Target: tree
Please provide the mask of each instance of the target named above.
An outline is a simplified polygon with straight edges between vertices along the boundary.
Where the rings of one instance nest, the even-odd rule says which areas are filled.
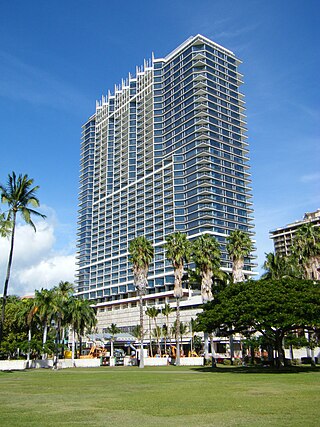
[[[265,338],[276,350],[278,354],[277,362],[279,367],[284,361],[283,339],[289,332],[300,329],[316,330],[320,325],[320,284],[312,281],[288,278],[277,280],[261,280],[244,282],[230,285],[224,290],[212,301],[204,305],[204,311],[197,315],[198,324],[197,329],[204,331],[211,332],[218,328],[223,334],[228,335],[238,332],[248,336],[258,333],[262,334]]]
[[[241,230],[235,230],[231,232],[227,239],[227,245],[226,247],[230,258],[232,262],[232,272],[233,282],[236,283],[244,281],[245,277],[243,272],[244,262],[244,258],[248,256],[253,250],[253,245],[251,240],[248,234]]]
[[[277,254],[271,252],[266,254],[266,259],[263,265],[263,267],[266,271],[261,278],[266,279],[280,279],[286,277],[292,277],[299,278],[299,274],[297,266],[292,257],[285,256]]]
[[[2,310],[0,332],[0,344],[2,340],[4,319],[5,313],[5,307],[7,298],[9,281],[10,277],[13,255],[14,244],[17,215],[20,214],[25,223],[31,226],[36,232],[36,228],[32,220],[32,216],[44,218],[46,216],[33,209],[41,206],[36,195],[39,186],[32,187],[34,180],[25,175],[16,176],[15,172],[12,172],[12,175],[8,174],[8,181],[6,186],[0,184],[1,202],[7,204],[9,208],[7,220],[11,222],[11,241],[6,276],[4,285],[2,305]],[[34,208],[30,208],[31,205]]]
[[[296,232],[294,237],[292,250],[293,256],[297,259],[303,270],[305,279],[309,279],[320,280],[320,226],[315,226],[311,223],[307,223],[299,227]]]
[[[163,327],[163,331],[165,340],[165,353],[167,353],[167,341],[168,335],[170,336],[169,330],[170,332],[169,323],[169,317],[172,312],[173,314],[174,309],[167,303],[165,303],[165,305],[163,309],[162,308],[162,313],[166,318],[166,324],[164,329]]]
[[[85,329],[90,329],[95,326],[97,322],[94,309],[91,306],[89,301],[71,296],[67,302],[67,317],[66,322],[71,326],[72,330],[72,360],[74,365],[75,349],[75,333],[81,338],[84,333]],[[81,353],[81,347],[80,349],[80,355]]]
[[[200,236],[192,242],[192,259],[195,263],[201,277],[201,294],[203,303],[212,300],[212,283],[213,277],[215,272],[219,271],[220,265],[220,257],[221,255],[218,241],[212,236],[205,234]]]
[[[62,338],[63,342],[64,334],[64,326],[66,326],[68,322],[68,304],[69,300],[72,295],[73,291],[73,285],[65,280],[65,282],[61,281],[58,285],[53,288],[52,311],[52,317],[55,323],[56,333],[56,348],[55,353],[54,368],[57,368],[59,350],[59,346]],[[63,347],[62,352],[63,354]]]
[[[153,319],[155,328],[154,327],[156,342],[157,340],[158,351],[161,356],[161,348],[159,340],[160,335],[159,332],[160,332],[158,327],[156,319],[160,312],[160,310],[155,307],[148,307],[146,311],[146,315],[151,319]],[[151,333],[150,335],[150,341],[151,339]]]
[[[165,245],[166,253],[166,258],[171,261],[174,269],[174,295],[176,299],[177,304],[176,315],[176,365],[179,366],[180,364],[180,342],[179,338],[180,334],[180,299],[183,295],[182,282],[184,271],[184,267],[185,263],[189,261],[191,253],[191,245],[188,240],[186,235],[179,232],[177,232],[167,236]]]
[[[143,236],[138,236],[129,243],[129,259],[133,266],[134,283],[138,293],[140,301],[140,324],[141,330],[140,353],[140,362],[139,367],[144,369],[144,363],[143,342],[144,336],[143,313],[143,297],[146,292],[147,280],[149,265],[153,258],[154,250],[151,243]]]
[[[111,347],[110,356],[113,357],[114,355],[114,344],[116,333],[117,335],[120,331],[116,324],[112,323],[111,324],[107,329],[107,331],[111,336],[111,341],[110,339]]]
[[[45,345],[47,340],[48,328],[50,325],[52,317],[52,307],[53,299],[54,295],[53,290],[49,290],[42,288],[41,291],[35,290],[35,300],[34,302],[36,311],[38,315],[43,327],[42,354],[42,359],[46,359]]]

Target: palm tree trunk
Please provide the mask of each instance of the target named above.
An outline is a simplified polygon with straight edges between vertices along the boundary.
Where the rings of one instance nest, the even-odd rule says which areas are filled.
[[[5,309],[7,297],[9,281],[11,270],[13,255],[14,241],[15,233],[16,217],[16,213],[14,210],[13,213],[12,229],[11,236],[11,243],[8,261],[6,276],[4,287],[2,303],[1,325],[0,326],[0,345],[1,345],[3,337],[3,328],[5,316]]]
[[[175,360],[176,366],[180,366],[180,299],[178,298],[176,298],[177,303],[176,310],[176,362]]]
[[[204,357],[207,362],[209,358],[209,348],[208,350],[209,344],[209,336],[208,332],[204,332]]]
[[[75,366],[75,331],[73,327],[72,330],[72,366]]]
[[[144,368],[144,353],[143,346],[144,337],[144,333],[143,310],[143,301],[142,294],[140,294],[140,324],[141,332],[140,351],[140,361],[139,368]]]
[[[45,346],[47,338],[47,333],[48,327],[46,319],[44,323],[43,340],[42,349],[43,351],[42,356],[42,360],[45,360],[46,359]]]
[[[30,360],[31,344],[31,326],[30,324],[28,331],[28,345],[27,360],[26,367],[27,369],[30,368]]]
[[[148,321],[149,327],[149,344],[150,352],[150,356],[153,357],[152,341],[151,325],[151,320],[150,316]]]

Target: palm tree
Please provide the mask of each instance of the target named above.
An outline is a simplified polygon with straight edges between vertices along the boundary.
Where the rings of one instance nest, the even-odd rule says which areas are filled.
[[[174,275],[175,279],[174,284],[174,295],[176,299],[177,303],[176,316],[176,348],[177,346],[176,355],[176,365],[179,366],[180,364],[180,343],[179,339],[180,333],[180,298],[183,296],[182,281],[184,270],[184,266],[185,262],[188,262],[191,254],[191,245],[188,240],[186,235],[179,232],[177,232],[167,236],[165,245],[166,253],[166,258],[171,261],[174,269]]]
[[[111,323],[110,327],[107,328],[107,332],[111,335],[111,341],[110,339],[111,347],[110,356],[113,357],[114,355],[114,342],[116,334],[117,334],[121,331],[120,330],[115,323]]]
[[[248,256],[253,250],[253,245],[249,235],[241,230],[233,230],[227,239],[227,245],[226,247],[230,258],[232,262],[232,274],[233,282],[236,283],[244,281],[245,277],[243,272],[244,262],[244,258]]]
[[[299,276],[298,269],[294,257],[284,256],[270,252],[271,253],[266,253],[266,258],[263,267],[266,272],[262,276],[263,279],[273,279],[277,280],[286,277],[295,277]]]
[[[173,326],[172,330],[176,337],[177,343],[179,339],[180,344],[181,352],[183,352],[183,343],[182,345],[183,340],[183,336],[188,332],[188,325],[182,322],[179,323],[179,335],[177,335],[177,321],[175,321],[173,325]]]
[[[320,280],[320,227],[315,227],[312,223],[308,223],[299,227],[296,232],[293,242],[292,252],[294,256],[298,261],[302,267],[306,279],[315,280]]]
[[[54,295],[53,290],[48,290],[42,288],[41,291],[35,290],[35,309],[38,315],[43,327],[42,355],[42,359],[46,359],[45,347],[47,339],[48,328],[51,322],[52,316],[52,304]]]
[[[248,234],[241,230],[233,230],[227,239],[227,243],[226,248],[230,257],[232,261],[232,278],[234,283],[238,283],[244,281],[245,277],[243,272],[244,262],[244,257],[248,256],[253,250],[253,245],[251,240]],[[234,346],[233,335],[230,335],[229,339],[230,345],[231,364],[233,364],[234,352]]]
[[[167,341],[168,335],[170,338],[170,335],[169,330],[170,332],[169,323],[169,318],[170,314],[175,310],[167,303],[165,303],[165,305],[163,309],[162,308],[162,313],[166,318],[166,328],[164,329],[165,347],[165,353],[167,353]]]
[[[156,320],[156,319],[160,312],[156,307],[148,307],[148,309],[146,311],[146,315],[151,319],[153,319],[155,328],[154,330],[157,343],[158,349],[159,354],[161,355],[161,348],[159,340],[159,335],[160,337],[158,326]],[[150,341],[151,339],[151,333],[150,335]],[[151,343],[150,344],[151,346]]]
[[[212,283],[214,272],[218,271],[220,267],[220,257],[221,255],[218,241],[212,236],[205,234],[200,236],[192,242],[192,258],[195,263],[197,269],[199,270],[201,278],[201,294],[203,303],[207,302],[212,300]]]
[[[134,283],[138,293],[140,301],[140,324],[141,330],[140,353],[140,362],[139,367],[144,369],[144,364],[143,341],[144,337],[143,314],[143,297],[146,292],[147,281],[148,271],[149,265],[153,258],[154,250],[151,243],[143,236],[138,236],[130,242],[129,247],[129,259],[133,266]]]
[[[91,306],[89,301],[71,296],[67,304],[67,312],[68,310],[67,319],[67,323],[71,326],[72,330],[72,362],[74,366],[75,350],[75,333],[81,340],[81,337],[84,333],[85,329],[90,329],[95,326],[97,321],[94,310]],[[80,355],[81,353],[81,347],[80,349]]]
[[[65,333],[63,327],[67,324],[68,318],[68,303],[73,291],[73,285],[70,283],[61,281],[58,285],[53,288],[52,311],[52,317],[55,323],[56,331],[56,347],[54,364],[54,368],[57,368],[59,349],[59,345],[62,337],[61,336],[61,332]]]
[[[34,180],[25,175],[16,176],[15,172],[12,172],[12,175],[8,174],[8,179],[7,186],[0,185],[1,201],[7,204],[9,208],[7,220],[11,222],[11,241],[6,276],[4,286],[2,305],[2,310],[0,332],[0,345],[2,340],[5,311],[10,275],[12,263],[17,214],[20,213],[25,223],[32,226],[36,232],[36,228],[31,218],[32,216],[44,218],[46,216],[29,207],[30,205],[36,208],[40,206],[36,193],[40,186],[33,187]]]

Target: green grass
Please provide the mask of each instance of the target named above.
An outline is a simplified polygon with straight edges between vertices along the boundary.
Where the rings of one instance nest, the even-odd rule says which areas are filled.
[[[182,426],[186,427],[221,426],[291,426],[318,426],[320,417],[320,369],[301,368],[279,373],[269,369],[253,370],[241,368],[222,367],[215,370],[200,368],[168,367],[159,368],[115,368],[69,369],[56,371],[48,370],[33,370],[22,372],[0,372],[0,423],[2,427],[13,426],[17,427],[78,426]]]

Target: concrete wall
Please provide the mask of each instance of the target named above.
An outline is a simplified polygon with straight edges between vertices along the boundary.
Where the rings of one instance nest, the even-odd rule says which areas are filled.
[[[204,357],[181,357],[180,360],[180,366],[203,366],[204,364]]]
[[[82,368],[99,367],[100,365],[100,358],[95,359],[75,359],[73,364],[71,359],[60,359],[58,363],[58,368],[61,369],[75,367],[84,367]],[[13,370],[22,370],[27,369],[27,360],[0,360],[0,371]],[[53,368],[53,362],[52,358],[47,360],[34,360],[30,361],[30,368]]]

